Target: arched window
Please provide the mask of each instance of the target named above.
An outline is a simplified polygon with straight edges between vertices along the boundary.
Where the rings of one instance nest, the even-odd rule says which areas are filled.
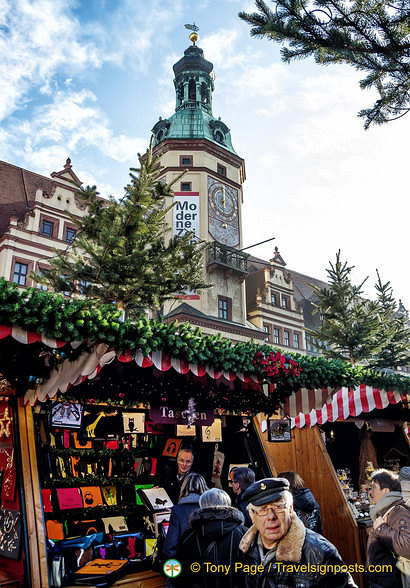
[[[216,130],[214,134],[215,140],[222,143],[224,142],[224,135],[221,130]]]
[[[164,131],[161,129],[157,134],[157,142],[161,142],[163,140],[164,136]]]
[[[196,85],[194,80],[192,78],[189,82],[188,93],[188,99],[191,101],[196,101]]]
[[[208,91],[207,86],[204,81],[201,85],[201,100],[202,104],[208,104]]]

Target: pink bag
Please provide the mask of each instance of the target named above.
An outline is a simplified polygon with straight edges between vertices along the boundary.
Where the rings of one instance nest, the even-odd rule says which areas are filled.
[[[59,506],[61,510],[83,508],[83,503],[81,494],[79,488],[60,488],[56,490]]]

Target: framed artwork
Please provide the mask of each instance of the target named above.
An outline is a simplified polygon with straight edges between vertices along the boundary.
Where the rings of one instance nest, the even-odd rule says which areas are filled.
[[[162,455],[165,456],[172,457],[176,457],[178,453],[179,448],[182,442],[182,439],[168,439],[165,445]]]
[[[212,425],[206,426],[202,426],[201,428],[202,442],[222,442],[222,423],[221,419],[215,419]]]
[[[77,403],[63,402],[51,402],[51,425],[54,427],[71,428],[78,429],[81,427],[82,419],[82,405]]]
[[[164,488],[155,487],[150,489],[140,489],[139,493],[142,499],[145,503],[148,508],[153,511],[159,511],[171,508],[174,505]]]
[[[268,419],[268,442],[291,442],[291,436],[290,419]]]
[[[137,412],[122,412],[124,434],[132,433],[136,434],[145,432],[145,413]]]

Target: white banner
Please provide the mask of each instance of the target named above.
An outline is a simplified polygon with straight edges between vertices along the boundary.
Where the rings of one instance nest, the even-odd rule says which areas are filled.
[[[174,202],[176,202],[173,211],[173,236],[177,236],[181,237],[188,232],[193,232],[197,238],[199,235],[199,193],[189,193],[189,194],[178,192],[174,192]]]

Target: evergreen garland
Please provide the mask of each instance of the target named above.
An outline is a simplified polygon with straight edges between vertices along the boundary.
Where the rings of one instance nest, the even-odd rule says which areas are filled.
[[[266,376],[266,365],[260,360],[271,356],[273,348],[268,344],[260,345],[253,341],[235,344],[219,335],[202,335],[200,329],[192,327],[189,323],[166,323],[159,319],[150,320],[142,316],[132,322],[127,321],[121,322],[121,313],[111,305],[101,305],[98,309],[88,300],[73,300],[58,294],[30,288],[20,292],[16,284],[11,284],[0,278],[0,324],[19,327],[27,331],[42,333],[48,337],[70,342],[78,341],[103,342],[120,353],[141,351],[144,356],[154,351],[161,350],[172,357],[196,364],[208,364],[219,370],[244,373],[250,375]],[[299,374],[295,372],[277,374],[271,381],[275,383],[276,397],[268,399],[272,410],[272,402],[282,401],[298,388],[355,387],[362,383],[385,390],[391,389],[403,392],[410,389],[409,380],[402,376],[383,372],[337,359],[329,360],[325,358],[292,353],[284,355],[285,363],[292,361],[297,363]],[[237,403],[233,394],[229,399],[215,390],[215,407],[241,410],[241,402]],[[248,396],[248,410],[254,411],[269,403],[253,391],[243,390],[241,396]],[[122,406],[126,407],[140,400],[135,397],[124,398]],[[53,366],[45,368],[42,361],[43,377],[47,377]],[[15,382],[20,382],[17,373]]]

